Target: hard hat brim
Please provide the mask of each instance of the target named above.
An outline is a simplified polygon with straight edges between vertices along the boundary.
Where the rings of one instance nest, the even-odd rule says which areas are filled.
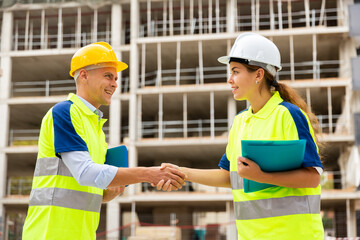
[[[117,72],[119,72],[124,70],[128,68],[128,65],[126,63],[119,61],[116,62],[117,66]]]
[[[216,60],[219,60],[217,61],[223,64],[228,64],[230,59],[230,57],[228,56],[224,56],[220,57]]]
[[[119,72],[124,70],[128,68],[128,65],[126,63],[119,61],[112,61],[107,63],[115,64],[114,65],[113,67],[115,67],[116,68],[116,72]],[[74,77],[75,71],[71,72],[71,70],[69,73],[71,77]],[[85,66],[83,67],[81,68],[83,68],[87,67]],[[101,64],[100,62],[99,64]],[[110,65],[109,67],[111,67]]]

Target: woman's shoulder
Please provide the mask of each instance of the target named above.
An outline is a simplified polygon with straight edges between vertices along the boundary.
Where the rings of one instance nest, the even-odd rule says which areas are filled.
[[[285,113],[288,113],[294,117],[296,116],[299,117],[306,117],[306,115],[304,111],[302,110],[296,105],[289,102],[284,101],[279,104],[279,110],[281,110]]]
[[[287,119],[291,121],[294,121],[297,126],[302,125],[308,122],[309,121],[308,117],[304,111],[294,104],[284,101],[283,102],[279,104],[279,110],[282,111],[283,117],[283,118]]]
[[[300,111],[302,110],[299,107],[292,103],[285,101],[284,101],[280,103],[279,106],[288,110],[289,111],[295,112]]]

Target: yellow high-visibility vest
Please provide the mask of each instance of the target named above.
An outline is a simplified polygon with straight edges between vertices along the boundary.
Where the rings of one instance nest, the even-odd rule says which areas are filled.
[[[29,202],[29,207],[23,230],[23,239],[28,240],[32,239],[41,240],[60,239],[65,240],[84,239],[82,240],[96,239],[96,229],[98,228],[103,190],[99,188],[79,185],[57,153],[72,151],[89,151],[92,160],[96,163],[101,164],[105,163],[105,158],[107,147],[105,140],[105,135],[101,128],[106,121],[104,118],[99,122],[98,116],[82,103],[74,94],[70,94],[67,101],[56,104],[43,118],[39,139],[39,150],[37,159]]]
[[[314,137],[314,133],[308,118],[304,112],[294,105],[283,101],[278,92],[274,92],[271,98],[259,112],[253,114],[251,108],[238,114],[235,118],[233,125],[229,134],[229,142],[226,151],[226,157],[230,162],[230,173],[231,183],[234,201],[234,207],[239,240],[266,240],[270,239],[283,240],[281,239],[317,240],[324,239],[324,231],[320,214],[320,199],[321,189],[320,185],[315,188],[290,188],[275,186],[255,192],[245,193],[243,187],[243,181],[237,172],[237,159],[241,154],[241,140],[292,140],[305,139],[307,140],[303,167],[322,167]],[[291,161],[291,155],[288,160]]]

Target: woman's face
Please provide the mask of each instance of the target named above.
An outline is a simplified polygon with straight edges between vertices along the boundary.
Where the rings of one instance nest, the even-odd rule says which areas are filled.
[[[258,87],[259,84],[256,84],[256,77],[257,71],[253,72],[249,72],[245,66],[243,64],[235,62],[230,62],[230,75],[227,82],[231,85],[233,95],[235,100],[247,100],[251,98],[255,91],[257,91]]]

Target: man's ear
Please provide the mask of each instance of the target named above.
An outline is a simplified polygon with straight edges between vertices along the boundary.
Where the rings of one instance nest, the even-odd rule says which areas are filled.
[[[87,80],[88,78],[88,73],[85,69],[81,69],[83,70],[80,70],[79,74],[79,78],[80,82],[83,82],[83,80]]]

